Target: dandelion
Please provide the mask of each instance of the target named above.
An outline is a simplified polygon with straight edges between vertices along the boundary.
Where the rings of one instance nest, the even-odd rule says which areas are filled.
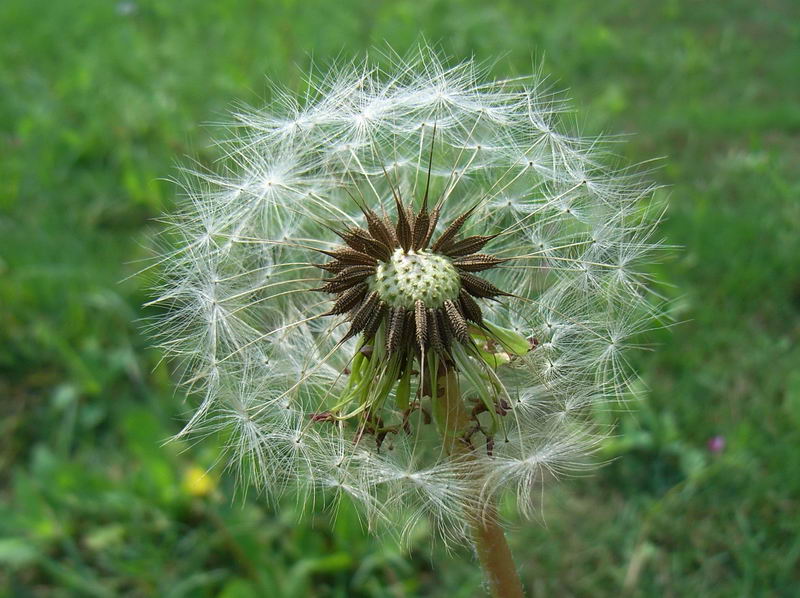
[[[493,81],[474,60],[452,65],[425,46],[407,58],[390,57],[387,66],[352,64],[309,79],[302,98],[277,88],[267,109],[239,111],[220,172],[191,172],[184,209],[169,219],[169,244],[158,262],[164,274],[155,302],[167,307],[154,328],[200,404],[179,436],[224,432],[229,463],[246,479],[273,497],[290,487],[308,499],[352,500],[361,507],[368,526],[406,532],[421,518],[428,518],[445,540],[471,539],[494,596],[521,596],[521,589],[495,506],[502,495],[512,492],[523,515],[535,512],[539,486],[545,477],[582,468],[604,433],[589,417],[590,408],[627,395],[632,374],[624,353],[654,314],[648,276],[639,270],[657,246],[650,240],[656,219],[647,204],[652,189],[628,171],[610,169],[598,142],[562,133],[564,103],[536,78]]]

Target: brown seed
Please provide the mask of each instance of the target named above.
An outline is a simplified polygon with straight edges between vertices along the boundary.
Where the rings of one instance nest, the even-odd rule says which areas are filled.
[[[372,237],[368,231],[357,227],[354,227],[344,233],[338,233],[341,238],[352,248],[358,251],[385,261],[391,257],[391,250],[388,246]]]
[[[468,320],[472,321],[478,324],[482,324],[482,312],[478,304],[466,290],[462,288],[459,294],[459,301],[462,312]]]
[[[490,269],[506,261],[506,259],[498,258],[494,256],[486,254],[473,254],[455,259],[453,263],[456,267],[464,271],[471,272],[478,272]]]
[[[366,278],[375,273],[375,268],[371,266],[366,266],[356,265],[344,269],[333,278],[325,281],[325,284],[317,290],[329,293],[339,293],[365,280]]]
[[[326,315],[336,315],[345,313],[360,303],[366,294],[369,286],[365,283],[361,283],[343,292],[338,296],[332,308],[328,311]]]
[[[405,322],[405,309],[401,307],[397,307],[392,310],[390,318],[386,342],[386,347],[387,353],[393,353],[397,351],[403,336],[403,330]]]
[[[387,304],[385,302],[381,301],[371,316],[363,331],[363,335],[364,339],[371,339],[374,335],[383,320],[384,320],[389,309]]]
[[[350,328],[342,340],[347,339],[362,331],[369,322],[374,310],[377,306],[379,299],[378,292],[372,291],[358,308],[353,311],[352,318],[352,323]]]
[[[397,223],[395,228],[398,241],[404,252],[406,252],[412,247],[412,224],[413,214],[410,214],[404,205],[400,202],[399,198],[396,198],[397,218]]]
[[[415,341],[415,313],[411,310],[405,310],[405,320],[403,326],[403,334],[401,340],[401,351],[407,352],[413,348]]]
[[[464,238],[462,240],[444,245],[440,248],[441,252],[450,257],[455,258],[471,254],[482,249],[484,245],[496,237],[497,235],[477,235]]]
[[[438,322],[436,315],[436,310],[428,308],[427,311],[427,327],[429,332],[430,344],[433,350],[438,353],[442,353],[444,349],[443,339],[440,333]]]
[[[313,289],[311,290],[318,291],[328,293],[336,294],[342,292],[347,289],[351,287],[358,282],[354,283],[347,281],[339,281],[335,282],[331,281],[319,287]]]
[[[360,239],[360,235],[358,233],[358,227],[349,227],[348,229],[343,231],[332,229],[335,234],[340,237],[343,241],[353,249],[364,252],[363,245]]]
[[[481,298],[492,298],[498,296],[506,296],[509,294],[500,290],[495,286],[489,282],[475,275],[468,273],[461,273],[460,276],[462,287],[468,291],[473,296]]]
[[[328,282],[337,282],[343,280],[347,280],[357,276],[367,276],[375,274],[375,266],[357,265],[352,265],[346,267],[333,278],[325,281]]]
[[[428,339],[428,331],[426,310],[424,304],[420,299],[415,302],[415,311],[416,337],[417,343],[421,351],[427,345]]]
[[[463,316],[454,302],[448,299],[444,304],[444,309],[448,324],[455,338],[460,342],[466,344],[469,342],[469,336],[467,330],[467,326]]]
[[[394,248],[401,247],[397,237],[395,227],[391,221],[388,216],[383,218],[384,225],[390,232],[391,237],[392,241],[390,246]]]
[[[331,262],[319,264],[316,263],[312,265],[320,269],[331,273],[335,273],[339,272],[349,266],[342,262],[336,261]]]
[[[429,223],[427,232],[421,246],[423,249],[428,246],[432,237],[435,232],[436,227],[441,213],[441,208],[438,206],[436,206],[431,213],[429,219]]]
[[[433,245],[431,249],[433,252],[437,252],[445,245],[450,243],[477,206],[471,208],[456,218],[441,235]]]
[[[453,334],[448,325],[446,319],[443,309],[439,308],[435,310],[435,312],[439,334],[445,350],[452,344]]]
[[[318,251],[348,265],[377,265],[377,260],[373,257],[362,252],[353,249],[349,247],[340,247],[333,251],[317,250]]]
[[[412,245],[414,250],[419,250],[423,248],[424,244],[430,224],[430,216],[426,207],[423,207],[417,215],[414,223]]]
[[[385,221],[380,218],[373,210],[365,209],[363,212],[367,221],[367,227],[369,232],[373,238],[382,243],[388,247],[393,247],[396,243],[396,239],[391,231],[392,227],[387,225]]]

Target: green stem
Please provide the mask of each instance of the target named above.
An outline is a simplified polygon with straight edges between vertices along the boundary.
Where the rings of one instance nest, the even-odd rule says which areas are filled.
[[[491,501],[472,508],[465,514],[471,530],[472,538],[478,559],[482,568],[492,598],[523,598],[523,591],[520,579],[514,564],[513,558],[502,528],[499,524],[496,506]],[[457,375],[451,368],[439,372],[437,379],[440,421],[440,425],[445,449],[450,456],[470,458],[471,454],[470,448],[463,439],[463,435],[470,423],[469,414],[461,398]]]

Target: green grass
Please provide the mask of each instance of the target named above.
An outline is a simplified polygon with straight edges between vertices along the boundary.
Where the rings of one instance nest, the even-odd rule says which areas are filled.
[[[418,40],[419,31],[453,55],[493,60],[498,77],[528,72],[541,63],[556,87],[569,87],[582,131],[632,134],[617,150],[629,162],[663,156],[652,178],[664,185],[671,209],[660,233],[681,249],[654,270],[672,298],[678,325],[650,336],[656,351],[635,357],[648,391],[644,400],[616,416],[620,434],[604,448],[612,462],[594,475],[548,487],[540,522],[519,523],[510,537],[532,596],[794,596],[800,581],[800,450],[800,175],[800,7],[792,0],[707,2],[623,0],[525,3],[508,1],[295,2],[216,1],[132,2],[8,0],[0,6],[0,591],[9,596],[286,596],[476,596],[479,576],[465,551],[448,556],[422,528],[407,551],[365,534],[353,512],[299,514],[291,497],[271,506],[253,496],[234,498],[230,477],[217,471],[204,489],[195,472],[212,466],[219,451],[213,441],[192,447],[160,444],[179,429],[185,410],[165,368],[140,331],[146,279],[131,276],[158,226],[152,220],[173,205],[177,189],[165,180],[188,155],[210,164],[214,129],[198,124],[222,120],[235,99],[258,104],[265,91],[265,75],[297,88],[303,68],[387,42],[401,50]],[[705,445],[714,434],[726,437],[725,451],[711,455]]]

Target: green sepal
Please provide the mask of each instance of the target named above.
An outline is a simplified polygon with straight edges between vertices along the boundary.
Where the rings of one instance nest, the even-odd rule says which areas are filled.
[[[409,361],[406,365],[403,373],[397,386],[395,399],[396,407],[401,410],[405,410],[408,409],[410,400],[410,385],[412,365]]]
[[[530,344],[527,338],[517,332],[510,329],[499,326],[485,319],[483,324],[500,343],[507,352],[518,356],[522,356],[526,354],[530,351]]]

